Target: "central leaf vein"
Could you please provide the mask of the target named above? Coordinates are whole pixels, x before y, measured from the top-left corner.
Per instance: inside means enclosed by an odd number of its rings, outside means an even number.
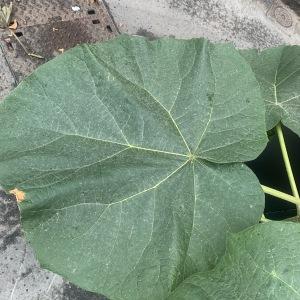
[[[173,125],[182,139],[190,154],[190,152],[191,152],[189,147],[177,124],[168,109],[161,103],[159,101],[153,94],[144,87],[139,86],[138,84],[133,82],[122,74],[116,69],[107,63],[97,56],[91,51],[89,47],[85,47],[85,48],[95,60],[99,63],[99,60],[103,66],[104,65],[115,77],[116,77],[129,83],[135,87],[147,93],[154,101],[156,103],[165,111],[170,119]]]

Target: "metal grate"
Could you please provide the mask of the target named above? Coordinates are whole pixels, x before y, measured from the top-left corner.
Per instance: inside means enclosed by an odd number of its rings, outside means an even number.
[[[75,1],[67,0],[22,0],[18,1],[13,1],[13,8],[12,19],[16,19],[18,23],[16,34],[21,42],[25,45],[29,52],[33,52],[44,57],[44,59],[40,59],[28,56],[14,37],[9,37],[8,31],[0,31],[1,38],[0,41],[6,59],[15,78],[17,83],[34,70],[39,65],[80,43],[91,43],[99,41],[103,41],[113,37],[117,34],[117,30],[102,1],[97,1],[79,0]],[[76,6],[78,11],[71,9]],[[6,4],[11,1],[5,0]]]

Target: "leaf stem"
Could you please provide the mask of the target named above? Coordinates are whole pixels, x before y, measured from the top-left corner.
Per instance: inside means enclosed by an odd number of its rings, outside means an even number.
[[[263,214],[261,218],[260,222],[265,223],[270,221],[270,220],[266,218],[264,214]]]
[[[297,187],[293,173],[290,162],[286,146],[283,134],[282,128],[280,122],[276,127],[276,131],[278,136],[279,142],[281,149],[282,154],[285,166],[292,192],[294,197],[299,199],[299,195]],[[299,216],[300,212],[300,203],[298,203],[297,208],[297,213]]]
[[[27,55],[33,57],[41,59],[44,59],[44,57],[34,53],[29,52],[25,46],[18,37],[11,29],[10,32],[14,37],[23,49]]]
[[[296,204],[298,206],[300,206],[300,199],[291,195],[287,194],[272,188],[262,185],[261,184],[262,190],[263,188],[264,193],[271,195],[286,201]]]

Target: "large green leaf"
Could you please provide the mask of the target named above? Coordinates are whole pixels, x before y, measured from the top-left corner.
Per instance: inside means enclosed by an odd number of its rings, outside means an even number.
[[[231,45],[214,45],[203,39],[189,40],[162,39],[150,42],[143,38],[122,36],[108,43],[78,46],[41,67],[23,82],[0,106],[1,125],[0,130],[0,183],[8,190],[16,188],[25,192],[25,200],[20,204],[23,228],[42,266],[63,275],[71,281],[86,289],[104,294],[112,299],[163,299],[185,278],[196,271],[211,269],[224,253],[226,231],[236,232],[258,222],[263,210],[264,197],[256,176],[241,162],[255,158],[266,145],[264,106],[257,82],[249,65]]]
[[[251,299],[264,300],[268,299],[281,300],[285,299],[292,300],[300,299],[300,254],[299,250],[300,244],[299,240],[300,236],[300,224],[280,222],[270,222],[263,225],[257,225],[237,234],[232,235],[228,242],[225,255],[215,269],[209,272],[196,274],[185,280],[174,292],[168,299],[173,300],[216,300]]]
[[[281,46],[276,48],[271,48],[266,50],[260,51],[254,49],[248,50],[241,50],[241,53],[250,64],[255,73],[260,85],[263,98],[264,98],[266,106],[266,116],[267,130],[271,129],[281,121],[288,127],[300,136],[300,46]]]

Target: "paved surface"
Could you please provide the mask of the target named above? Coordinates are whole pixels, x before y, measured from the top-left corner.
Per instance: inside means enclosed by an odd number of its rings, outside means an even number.
[[[11,72],[9,67],[8,62],[3,54],[2,49],[1,47],[0,50],[0,101],[6,95],[8,94],[10,90],[14,87],[15,83],[14,77],[13,76]]]
[[[28,56],[20,44],[15,37],[11,37],[8,30],[0,30],[0,44],[3,56],[0,60],[0,66],[4,65],[0,70],[0,75],[4,83],[0,85],[0,99],[8,93],[9,89],[14,81],[19,82],[37,67],[68,49],[73,47],[78,44],[85,42],[89,43],[106,40],[115,36],[117,31],[112,20],[103,4],[99,2],[83,0],[43,0],[38,6],[36,0],[15,0],[13,6],[13,12],[12,19],[16,19],[18,23],[18,27],[15,34],[17,35],[19,40],[26,48],[29,53],[33,53],[43,56],[39,58]],[[79,7],[79,11],[73,11],[72,8],[75,4]],[[11,0],[1,0],[7,3]],[[10,73],[8,70],[8,64],[10,67]]]
[[[300,43],[300,25],[298,16],[280,1],[274,0],[211,0],[207,1],[203,0],[149,0],[145,1],[137,0],[105,0],[120,30],[132,34],[144,34],[150,37],[161,36],[173,36],[182,38],[199,37],[205,37],[214,41],[230,41],[234,42],[236,46],[245,48],[250,47],[268,47],[285,43]],[[288,1],[294,4],[295,10],[297,7],[295,1]]]
[[[239,47],[258,47],[262,48],[285,43],[300,44],[300,27],[299,23],[300,5],[299,0],[284,0],[293,10],[278,0],[208,0],[105,0],[120,31],[132,34],[146,35],[151,38],[162,36],[174,36],[182,38],[198,37],[203,36],[214,41],[232,41]],[[31,249],[23,240],[19,224],[19,212],[15,199],[0,192],[0,300],[99,300],[103,298],[94,294],[83,291],[65,281],[59,276],[45,270],[40,269]],[[26,58],[22,63],[22,55],[14,42],[12,46],[18,50],[13,54],[4,49],[6,60],[0,48],[0,99],[6,95],[16,82],[37,66],[40,62],[33,61]],[[43,34],[37,34],[41,39],[26,38],[27,34],[35,34],[39,28],[44,33],[50,29],[47,22],[35,27],[29,14],[29,20],[24,29],[23,40],[28,41],[29,46],[41,53],[46,52],[47,59],[58,54],[53,51],[58,48],[60,41],[64,40],[63,36],[55,40],[55,48],[42,48]],[[40,6],[34,13],[39,15],[39,20],[44,20],[48,15],[43,15]],[[73,38],[72,42],[66,39],[63,47],[68,47],[80,41]],[[72,22],[67,12],[62,19],[53,21],[57,22]],[[80,27],[75,28],[75,33],[82,33],[83,22]],[[108,32],[115,31],[113,24],[109,23]],[[103,28],[107,20],[100,19]],[[66,0],[65,3],[70,2],[76,4],[76,1]],[[16,6],[23,0],[14,2]],[[94,3],[94,1],[78,0],[87,2]],[[52,4],[58,2],[60,0],[54,0]],[[0,0],[1,5],[5,0]]]

